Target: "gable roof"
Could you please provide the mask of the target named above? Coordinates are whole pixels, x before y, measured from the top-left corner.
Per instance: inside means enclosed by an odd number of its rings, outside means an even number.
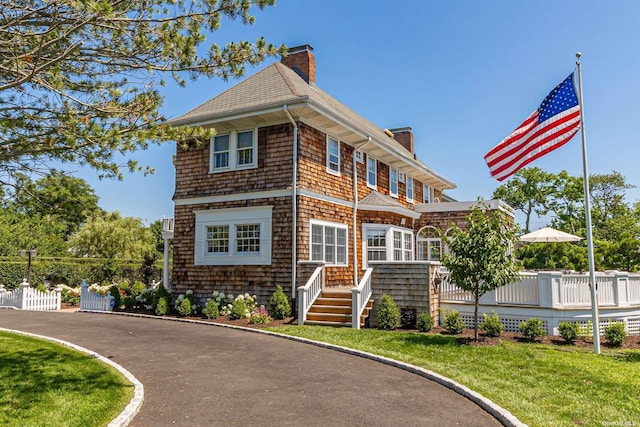
[[[455,184],[433,171],[379,127],[370,122],[316,86],[308,83],[293,70],[280,62],[276,62],[187,113],[168,122],[172,126],[195,125],[217,128],[222,131],[235,128],[256,126],[262,123],[288,121],[285,109],[296,119],[306,122],[393,167],[412,176],[425,184],[444,190],[455,188]]]
[[[363,210],[378,211],[391,212],[410,217],[414,219],[420,218],[421,214],[413,210],[406,207],[396,200],[391,197],[374,190],[372,191],[358,203],[358,209]]]

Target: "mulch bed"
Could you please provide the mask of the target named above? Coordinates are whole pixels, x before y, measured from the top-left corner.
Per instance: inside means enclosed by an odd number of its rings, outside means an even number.
[[[460,334],[456,335],[460,343],[475,346],[493,346],[503,342],[528,342],[521,333],[511,332],[504,332],[498,337],[491,337],[485,336],[480,330],[478,342],[474,341],[474,333],[473,329],[466,329]],[[187,319],[259,329],[285,325],[297,325],[297,319],[292,317],[288,317],[282,320],[273,320],[268,324],[250,324],[247,319],[231,319],[230,316],[221,316],[216,319],[208,319],[203,316],[188,316]],[[563,347],[571,347],[590,348],[594,346],[591,338],[580,337],[571,344],[566,343],[564,339],[559,336],[545,336],[537,339],[536,343],[544,344]],[[627,349],[640,349],[640,335],[629,335],[623,344],[620,348]],[[138,309],[122,309],[116,311],[151,315],[155,315],[152,310]],[[429,332],[447,335],[446,330],[441,327],[435,327]],[[602,336],[601,341],[602,347],[613,349]],[[420,332],[416,329],[398,329],[399,332]],[[64,304],[62,308],[73,308]],[[178,317],[174,315],[167,316]]]

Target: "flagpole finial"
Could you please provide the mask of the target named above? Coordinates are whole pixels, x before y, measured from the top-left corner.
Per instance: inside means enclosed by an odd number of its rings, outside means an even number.
[[[580,59],[581,55],[582,55],[581,52],[577,52],[576,54],[576,58],[579,59]]]

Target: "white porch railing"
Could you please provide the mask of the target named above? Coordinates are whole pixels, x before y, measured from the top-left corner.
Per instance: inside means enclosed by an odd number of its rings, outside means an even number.
[[[489,292],[482,297],[480,303],[487,304],[522,305],[549,308],[579,308],[591,306],[591,294],[589,284],[589,276],[585,274],[563,274],[559,272],[539,272],[537,273],[521,273],[519,281]],[[623,272],[613,273],[596,273],[596,280],[598,295],[598,306],[605,307],[624,307],[640,304],[640,275]],[[473,302],[472,294],[459,288],[449,280],[449,276],[445,272],[440,289],[440,301],[457,302]]]
[[[304,286],[298,287],[298,298],[299,302],[298,317],[298,324],[303,325],[306,320],[309,309],[318,297],[323,289],[325,281],[325,269],[323,265],[316,268],[314,272]]]
[[[89,285],[84,279],[80,286],[81,287],[80,300],[80,310],[105,311],[112,311],[114,306],[114,298],[110,295],[105,295],[105,296],[97,294],[89,289]]]
[[[352,288],[352,328],[356,329],[360,329],[360,317],[372,294],[371,275],[373,268],[369,267],[365,272],[357,287]]]
[[[5,307],[11,307],[26,310],[60,310],[61,304],[61,289],[57,289],[53,291],[47,291],[43,292],[31,287],[25,278],[18,288],[12,291],[6,291],[0,284],[0,306]]]

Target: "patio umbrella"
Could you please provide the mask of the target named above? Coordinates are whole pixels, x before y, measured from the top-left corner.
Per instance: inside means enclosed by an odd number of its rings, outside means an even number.
[[[543,242],[547,243],[552,242],[567,242],[578,241],[582,239],[581,237],[548,227],[545,227],[538,230],[521,236],[518,240],[525,242]]]

